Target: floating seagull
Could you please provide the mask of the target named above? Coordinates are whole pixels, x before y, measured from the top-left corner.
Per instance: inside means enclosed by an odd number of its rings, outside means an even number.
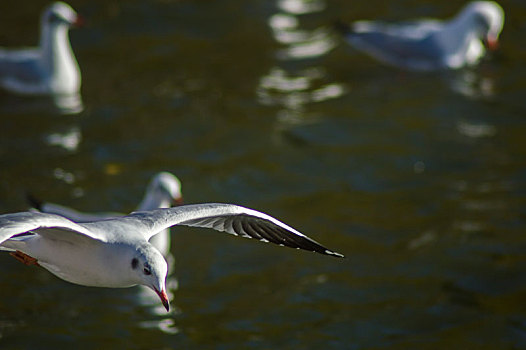
[[[264,242],[269,242],[284,246],[312,251],[337,257],[344,256],[328,249],[301,233],[272,217],[254,210],[231,204],[206,203],[132,213],[126,216],[83,223],[76,223],[60,215],[36,212],[23,212],[0,215],[0,248],[11,251],[11,255],[27,265],[42,266],[61,279],[73,283],[88,286],[117,288],[137,285],[145,285],[156,292],[168,312],[169,300],[166,291],[167,262],[162,255],[148,240],[157,233],[172,226],[177,225],[211,228],[247,238],[254,238]]]
[[[75,94],[79,92],[81,81],[80,71],[69,42],[68,31],[70,27],[81,24],[81,19],[71,7],[63,2],[54,2],[45,9],[41,17],[41,29],[39,47],[34,48],[14,49],[0,48],[0,86],[9,91],[20,94],[38,95],[61,94]]]
[[[425,71],[444,69],[454,69],[469,65],[474,65],[482,58],[485,52],[483,42],[492,50],[497,48],[498,38],[503,27],[504,13],[502,9],[497,3],[490,1],[476,1],[468,4],[457,16],[450,20],[444,21],[425,19],[419,21],[395,24],[390,24],[374,21],[357,21],[350,25],[339,23],[336,28],[343,32],[346,41],[356,48],[385,63],[410,70]]]
[[[168,172],[160,172],[153,177],[147,187],[145,195],[137,208],[137,211],[145,211],[163,208],[170,208],[173,204],[181,205],[183,201],[181,190],[181,182],[177,177]],[[74,209],[60,205],[41,201],[32,196],[27,197],[33,207],[41,212],[55,214],[63,216],[77,223],[96,221],[126,215],[121,213],[108,212],[98,213],[88,213],[80,212]],[[149,242],[154,245],[166,258],[170,252],[170,234],[169,229],[163,229],[150,238]]]

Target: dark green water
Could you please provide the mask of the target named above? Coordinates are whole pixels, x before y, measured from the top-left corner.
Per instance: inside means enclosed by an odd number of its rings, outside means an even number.
[[[25,211],[27,190],[45,199],[85,210],[133,211],[150,177],[158,171],[169,171],[181,178],[186,203],[217,201],[240,204],[267,212],[348,257],[344,260],[254,242],[211,231],[186,228],[173,229],[175,265],[171,280],[174,312],[166,314],[155,297],[138,289],[95,289],[67,284],[42,269],[23,266],[4,253],[0,257],[0,348],[5,349],[99,348],[110,349],[379,349],[526,349],[526,97],[525,2],[517,0],[501,2],[507,14],[500,50],[475,69],[451,74],[412,74],[385,67],[350,49],[329,31],[328,24],[336,18],[350,20],[366,18],[400,19],[434,15],[445,18],[458,10],[464,2],[405,3],[334,1],[139,1],[76,1],[70,4],[87,18],[87,26],[70,33],[82,72],[84,112],[63,116],[35,101],[0,94],[0,212]],[[26,1],[19,3],[0,2],[0,46],[36,44],[41,1]]]

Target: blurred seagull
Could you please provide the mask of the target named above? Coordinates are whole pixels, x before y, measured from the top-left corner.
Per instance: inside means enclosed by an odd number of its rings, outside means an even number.
[[[41,266],[63,280],[73,283],[87,286],[120,288],[136,285],[144,285],[156,292],[165,308],[169,312],[169,301],[166,291],[167,264],[161,253],[147,241],[155,234],[174,225],[180,225],[211,228],[240,236],[339,257],[344,256],[328,249],[301,233],[272,217],[254,210],[231,204],[207,203],[132,213],[126,216],[83,223],[76,223],[60,215],[36,212],[23,212],[0,215],[0,248],[11,251],[11,255],[25,264]]]
[[[41,29],[39,47],[34,48],[14,49],[0,48],[0,86],[9,91],[20,94],[37,95],[62,94],[74,94],[79,92],[81,81],[81,74],[76,60],[71,48],[68,36],[68,31],[71,26],[81,25],[81,19],[70,6],[62,2],[54,2],[45,9],[41,16]]]
[[[181,182],[177,177],[168,172],[160,172],[153,177],[147,187],[144,197],[138,206],[136,211],[145,211],[163,208],[168,208],[174,205],[181,205],[183,201],[181,190]],[[96,221],[126,215],[121,213],[106,212],[94,213],[88,213],[80,212],[74,209],[53,203],[39,201],[34,197],[28,194],[28,200],[34,208],[41,212],[55,214],[63,216],[77,223]],[[160,231],[150,238],[149,242],[154,246],[167,258],[170,251],[170,241],[171,243],[169,228]]]
[[[443,21],[427,19],[411,22],[395,24],[389,24],[376,21],[359,21],[349,24],[337,23],[336,28],[343,33],[346,41],[354,47],[387,64],[415,71],[429,71],[443,69],[454,69],[476,64],[483,56],[485,52],[484,42],[490,50],[496,49],[499,35],[503,27],[504,17],[503,9],[496,3],[492,1],[476,1],[467,4],[459,14],[451,20]]]

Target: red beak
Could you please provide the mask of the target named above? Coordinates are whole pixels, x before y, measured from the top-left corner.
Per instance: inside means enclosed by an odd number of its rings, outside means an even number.
[[[173,199],[173,204],[174,206],[178,206],[183,204],[183,199],[182,197],[178,197],[180,198]]]
[[[157,293],[161,300],[163,305],[167,311],[168,313],[169,311],[170,306],[169,304],[169,300],[166,291],[159,291],[155,289],[156,294]]]
[[[499,45],[498,44],[498,40],[496,37],[489,35],[488,36],[486,40],[488,48],[493,51],[497,50]]]
[[[83,18],[82,16],[77,14],[77,16],[74,22],[73,21],[73,26],[76,27],[83,27],[85,24],[84,16]]]

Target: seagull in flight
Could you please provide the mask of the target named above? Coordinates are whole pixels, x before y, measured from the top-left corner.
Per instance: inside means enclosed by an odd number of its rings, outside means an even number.
[[[161,252],[147,241],[158,232],[176,225],[210,228],[242,237],[251,238],[284,246],[311,251],[336,257],[344,257],[340,253],[330,250],[289,226],[268,215],[255,210],[231,204],[206,203],[137,212],[124,216],[82,223],[76,223],[60,215],[30,211],[0,215],[0,249],[10,251],[12,256],[27,265],[41,266],[63,280],[76,284],[87,286],[120,288],[141,285],[151,288],[159,297],[166,310],[169,311],[169,300],[166,290],[167,263]]]

